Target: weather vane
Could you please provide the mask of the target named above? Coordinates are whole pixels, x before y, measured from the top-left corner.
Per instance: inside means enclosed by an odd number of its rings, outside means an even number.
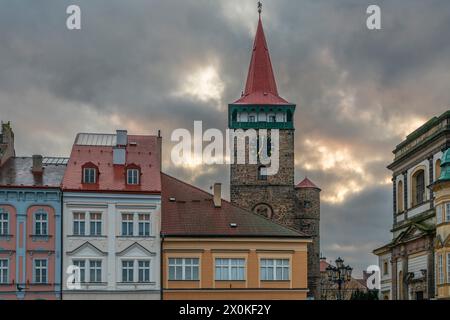
[[[258,12],[261,16],[262,9],[262,5],[261,1],[258,1]]]

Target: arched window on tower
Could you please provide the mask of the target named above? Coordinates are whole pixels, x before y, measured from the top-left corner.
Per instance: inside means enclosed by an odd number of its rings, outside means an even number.
[[[412,206],[416,206],[421,204],[424,202],[425,198],[425,174],[424,170],[421,169],[414,173],[412,177]]]
[[[267,168],[264,166],[260,166],[258,169],[258,180],[262,181],[266,181],[267,180],[267,176],[266,172],[262,172],[267,170],[263,170]]]
[[[441,161],[442,160],[438,159],[435,164],[435,180],[436,182],[439,178],[441,174]]]
[[[398,183],[397,190],[397,213],[402,213],[404,210],[404,194],[403,181],[399,181]]]

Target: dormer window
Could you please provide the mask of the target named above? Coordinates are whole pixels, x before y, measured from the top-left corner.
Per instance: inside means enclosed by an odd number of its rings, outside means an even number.
[[[128,185],[139,185],[140,183],[140,169],[138,166],[134,165],[129,165],[126,170],[126,181]]]
[[[98,169],[95,165],[91,163],[87,163],[87,164],[83,166],[83,183],[86,184],[96,184],[97,182],[98,173]]]

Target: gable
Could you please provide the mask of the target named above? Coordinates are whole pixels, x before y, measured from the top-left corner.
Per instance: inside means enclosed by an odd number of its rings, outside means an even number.
[[[84,244],[70,252],[67,253],[67,255],[72,256],[80,256],[89,258],[90,257],[106,256],[108,253],[102,251],[90,243],[89,242],[85,242]]]
[[[133,257],[138,258],[140,257],[145,258],[151,256],[156,256],[156,252],[152,252],[145,248],[141,245],[136,242],[131,245],[125,249],[120,252],[115,253],[117,256],[128,257]]]

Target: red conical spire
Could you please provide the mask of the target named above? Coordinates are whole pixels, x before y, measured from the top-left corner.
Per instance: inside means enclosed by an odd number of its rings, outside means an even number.
[[[242,97],[234,103],[241,104],[289,104],[286,100],[282,99],[278,94],[276,82],[273,70],[269,52],[260,15],[257,30],[255,38],[251,60],[249,68],[245,90]]]

